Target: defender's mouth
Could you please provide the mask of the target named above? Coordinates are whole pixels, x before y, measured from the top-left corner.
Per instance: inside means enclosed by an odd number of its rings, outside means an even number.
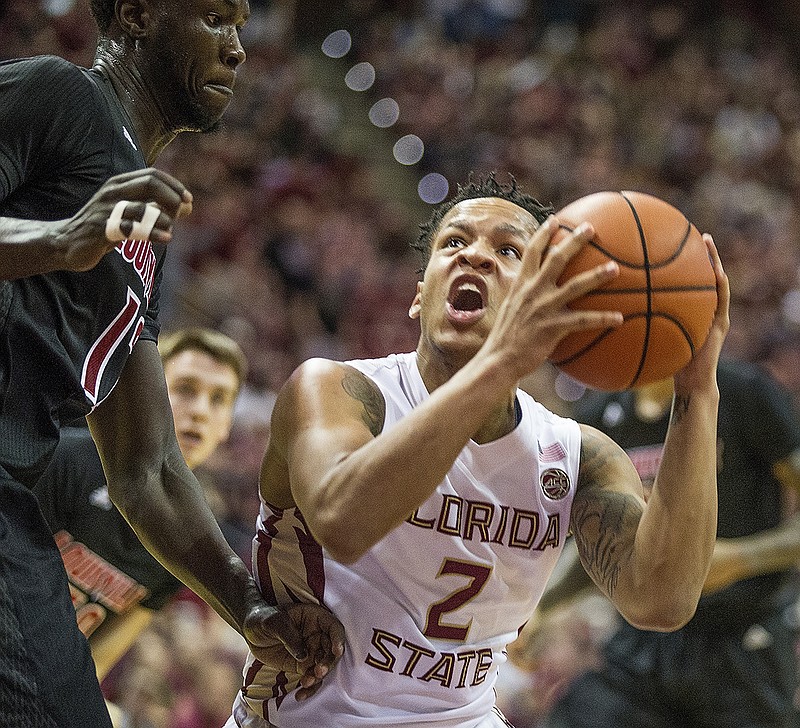
[[[233,88],[226,85],[214,83],[208,83],[203,87],[213,92],[230,98],[233,94]]]

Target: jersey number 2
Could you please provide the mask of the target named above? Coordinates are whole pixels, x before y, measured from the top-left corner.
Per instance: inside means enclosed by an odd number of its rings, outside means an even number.
[[[430,606],[423,634],[430,638],[435,638],[465,642],[471,625],[471,621],[465,625],[456,625],[448,624],[442,621],[443,615],[456,610],[478,595],[491,574],[491,568],[484,565],[472,562],[465,562],[448,558],[443,561],[438,576],[453,575],[465,576],[470,581],[467,585],[453,592],[444,599]]]

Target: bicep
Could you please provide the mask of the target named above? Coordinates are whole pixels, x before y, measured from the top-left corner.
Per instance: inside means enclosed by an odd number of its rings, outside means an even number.
[[[582,425],[581,461],[578,484],[572,507],[570,522],[580,557],[585,569],[596,583],[609,597],[613,598],[620,573],[631,558],[636,531],[644,509],[644,500],[641,482],[631,461],[622,449],[608,437],[594,428]]]
[[[160,357],[155,342],[140,340],[135,346],[124,367],[118,383],[109,395],[87,418],[93,436],[109,480],[109,489],[114,488],[118,479],[123,483],[146,471],[159,468],[169,453],[176,456],[180,454],[176,444],[171,410]]]
[[[385,410],[383,396],[372,381],[352,367],[338,363],[312,360],[299,368],[282,391],[274,410],[271,448],[276,449],[286,465],[286,471],[292,498],[301,510],[307,511],[331,472],[347,457],[371,441],[382,430]]]

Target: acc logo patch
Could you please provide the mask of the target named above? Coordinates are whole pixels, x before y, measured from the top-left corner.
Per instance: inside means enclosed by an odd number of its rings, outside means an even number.
[[[543,493],[549,498],[553,500],[558,500],[563,498],[568,494],[570,487],[570,481],[568,475],[563,470],[556,468],[550,468],[545,470],[541,473],[540,480]]]

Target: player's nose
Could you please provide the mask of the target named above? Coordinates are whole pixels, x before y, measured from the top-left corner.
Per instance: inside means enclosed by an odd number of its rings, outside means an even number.
[[[194,419],[209,419],[211,412],[211,401],[209,396],[205,395],[197,395],[191,402],[190,410],[191,414]]]
[[[488,246],[478,240],[462,249],[459,255],[459,263],[462,265],[467,265],[474,268],[489,270],[493,269],[495,263],[494,258]]]
[[[234,29],[230,34],[228,40],[224,45],[222,51],[222,61],[230,68],[235,69],[246,60],[246,53],[241,43],[238,33]]]

